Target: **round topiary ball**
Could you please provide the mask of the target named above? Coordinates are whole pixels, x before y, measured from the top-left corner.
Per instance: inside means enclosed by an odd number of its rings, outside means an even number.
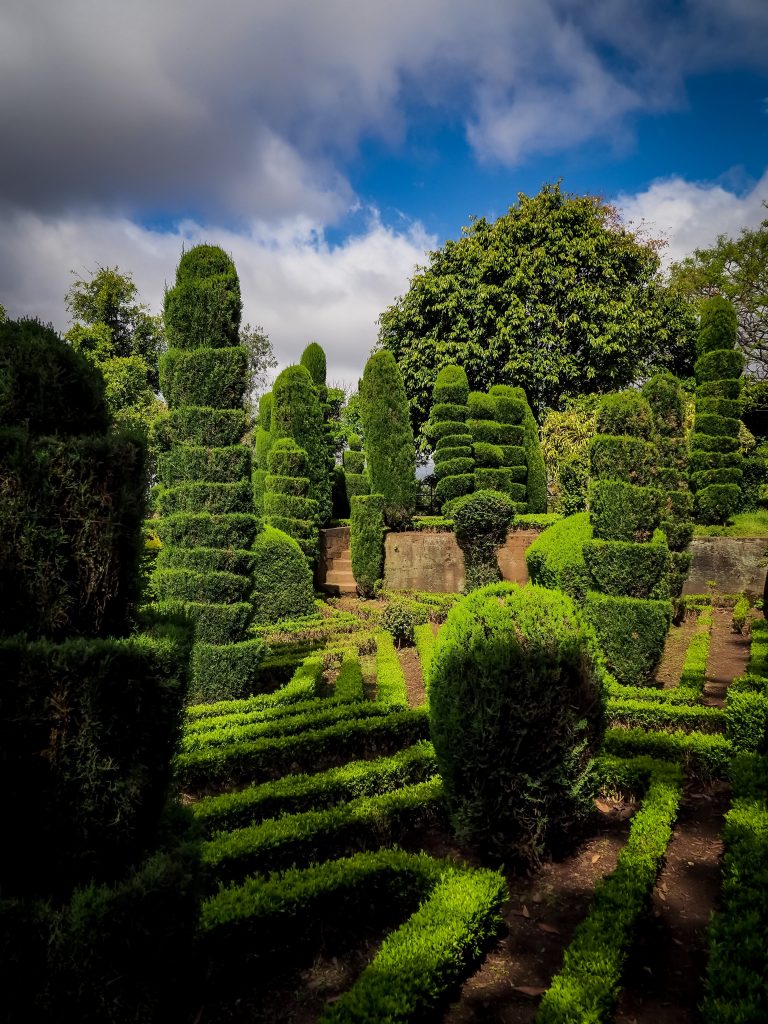
[[[604,700],[593,634],[583,623],[573,601],[563,592],[499,582],[474,592],[455,605],[439,635],[429,679],[431,733],[454,826],[458,836],[509,864],[536,865],[548,854],[561,851],[580,830],[592,812],[595,786],[591,762],[599,747],[604,725]]]

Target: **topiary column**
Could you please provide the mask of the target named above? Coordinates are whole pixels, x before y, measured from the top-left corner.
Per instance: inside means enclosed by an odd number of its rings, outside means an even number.
[[[271,392],[262,395],[259,402],[257,427],[255,434],[254,455],[256,464],[252,476],[254,508],[257,514],[261,514],[264,489],[264,481],[268,472],[268,457],[274,438],[271,427],[273,398]]]
[[[233,262],[216,246],[198,246],[181,256],[175,287],[165,294],[166,331],[173,344],[160,362],[161,387],[170,408],[169,449],[158,462],[161,482],[156,501],[162,518],[154,525],[163,543],[153,581],[159,599],[178,602],[195,622],[190,698],[197,701],[238,697],[250,692],[266,648],[261,640],[245,638],[252,618],[250,548],[260,525],[253,508],[250,450],[239,443],[246,423],[243,402],[247,384],[247,354],[237,342],[240,312],[239,283]]]
[[[436,443],[434,455],[435,471],[438,481],[435,491],[435,497],[441,508],[446,502],[470,493],[474,488],[474,471],[475,465],[470,436],[467,431],[466,421],[469,413],[468,407],[469,387],[465,371],[457,365],[450,364],[439,370],[433,390],[433,403],[429,428],[429,435]]]
[[[371,492],[383,495],[385,523],[394,530],[410,524],[416,503],[415,448],[408,403],[400,372],[393,355],[387,351],[379,351],[369,358],[364,371],[360,391],[360,411],[363,428],[365,455]]]
[[[654,428],[652,411],[646,399],[635,390],[605,396],[597,411],[597,434],[589,444],[591,481],[588,498],[594,539],[584,544],[584,559],[594,587],[586,596],[585,613],[593,626],[610,669],[622,683],[637,685],[649,681],[658,662],[671,618],[669,595],[670,557],[665,535],[658,528],[662,518],[663,493],[649,483],[654,479],[655,453],[650,440]]]
[[[490,395],[495,399],[497,411],[497,419],[502,423],[520,424],[523,429],[523,445],[525,457],[526,474],[525,478],[527,513],[545,513],[547,509],[547,474],[540,443],[538,425],[522,388],[505,385],[494,385],[490,390]],[[514,466],[515,452],[504,449],[504,466]],[[516,501],[514,492],[510,492],[510,496]]]
[[[603,725],[603,695],[595,665],[594,644],[571,599],[560,592],[500,582],[476,591],[453,607],[439,635],[429,674],[430,730],[453,823],[460,838],[506,862],[534,866],[553,853],[560,852],[592,816],[594,791],[593,758],[599,749]]]
[[[171,1019],[180,982],[179,969],[190,957],[196,905],[185,878],[189,865],[164,843],[178,841],[167,824],[161,841],[161,826],[184,697],[187,631],[157,618],[145,633],[135,607],[146,493],[144,440],[120,429],[110,430],[100,374],[47,328],[28,321],[0,323],[0,679],[0,746],[5,809],[14,837],[0,849],[0,932],[3,936],[3,1019],[7,1021],[70,1019],[84,1022]]]
[[[317,503],[319,524],[325,524],[332,516],[331,483],[327,437],[323,412],[316,387],[308,370],[303,366],[290,366],[281,372],[273,385],[272,432],[275,438],[292,438],[306,453],[306,475],[309,480],[308,496]]]
[[[318,542],[318,509],[317,502],[308,497],[310,481],[307,475],[307,454],[290,438],[281,438],[273,444],[269,457],[269,473],[266,477],[263,504],[265,522],[289,535],[296,540],[311,566],[315,558]]]
[[[695,495],[696,518],[703,523],[724,523],[741,506],[742,458],[739,448],[740,406],[739,399],[744,358],[740,352],[734,350],[737,334],[737,317],[732,305],[723,297],[714,297],[706,301],[702,308],[697,350],[699,357],[695,365],[697,385],[695,422],[690,447],[690,483]]]
[[[350,537],[352,570],[360,596],[368,598],[373,597],[383,577],[384,565],[384,540],[386,529],[384,516],[385,502],[383,495],[373,494],[352,497],[351,506]]]

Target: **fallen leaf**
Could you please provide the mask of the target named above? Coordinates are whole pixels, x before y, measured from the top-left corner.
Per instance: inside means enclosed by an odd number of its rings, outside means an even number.
[[[591,859],[591,863],[593,864],[597,863],[600,859],[602,855],[598,853],[593,855]]]
[[[546,987],[526,986],[514,986],[514,990],[530,997],[537,997],[543,995],[546,991]]]
[[[522,908],[521,912],[523,917],[526,918],[530,918],[530,914],[528,910],[526,905],[523,905]]]
[[[601,812],[606,813],[611,812],[611,805],[602,800],[596,799],[595,801],[595,805]]]
[[[559,929],[556,927],[548,924],[544,922],[538,922],[537,927],[542,931],[548,934],[560,934]]]

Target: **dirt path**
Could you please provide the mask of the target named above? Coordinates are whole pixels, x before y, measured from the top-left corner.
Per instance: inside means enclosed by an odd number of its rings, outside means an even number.
[[[722,818],[729,806],[729,789],[723,782],[706,789],[699,787],[688,791],[682,803],[674,834],[667,851],[665,863],[653,893],[651,912],[637,933],[635,945],[625,972],[623,988],[614,1024],[693,1024],[698,1018],[696,1010],[702,995],[702,980],[706,969],[707,955],[706,929],[719,895]]]
[[[745,672],[749,656],[750,637],[731,632],[732,613],[730,609],[715,608],[714,612],[709,657],[707,668],[707,680],[704,690],[705,703],[715,706],[723,706],[728,683]]]
[[[671,688],[678,685],[681,675],[686,653],[696,627],[697,618],[696,614],[688,614],[680,626],[673,626],[668,633],[661,659],[656,674],[656,683],[665,688]]]
[[[426,695],[418,653],[415,647],[403,647],[397,650],[398,657],[406,682],[409,707],[419,707],[424,705],[426,701]]]
[[[444,1019],[445,1024],[478,1024],[491,1021],[503,1024],[528,1024],[534,1020],[541,996],[561,965],[563,954],[576,927],[586,915],[598,880],[614,869],[619,852],[625,842],[634,805],[603,801],[596,834],[584,842],[575,854],[558,863],[548,864],[530,878],[508,876],[511,897],[504,914],[506,932],[477,971],[463,986],[458,1001],[451,1006]]]

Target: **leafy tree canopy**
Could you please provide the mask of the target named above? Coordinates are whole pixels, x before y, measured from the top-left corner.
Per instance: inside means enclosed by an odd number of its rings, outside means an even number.
[[[276,368],[278,364],[269,336],[261,325],[251,325],[247,323],[239,328],[239,341],[246,349],[248,357],[248,372],[249,378],[246,399],[251,415],[254,416],[259,403],[259,399],[268,389],[270,371]]]
[[[710,249],[696,249],[693,254],[682,261],[673,265],[670,272],[670,287],[673,292],[699,304],[708,298],[720,295],[730,300],[736,311],[738,323],[738,342],[747,360],[747,370],[760,379],[768,379],[768,218],[756,230],[744,229],[736,240],[721,234]]]
[[[381,314],[379,343],[395,355],[404,378],[415,427],[421,427],[428,416],[434,379],[442,366],[453,362],[465,367],[471,388],[484,391],[497,382],[521,385],[539,416],[545,407],[560,408],[568,396],[623,388],[659,367],[689,374],[694,355],[695,317],[683,297],[670,295],[659,273],[658,243],[641,238],[621,224],[616,210],[596,197],[568,195],[550,183],[532,198],[520,193],[517,204],[495,222],[475,218],[460,238],[431,253],[427,266],[419,269],[408,292]]]

